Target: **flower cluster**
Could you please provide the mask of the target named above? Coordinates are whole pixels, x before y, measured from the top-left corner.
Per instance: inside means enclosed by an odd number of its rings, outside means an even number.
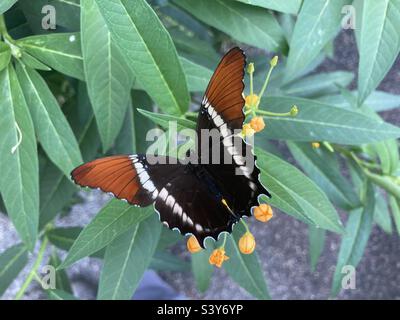
[[[298,107],[294,105],[289,112],[285,113],[276,113],[258,109],[262,97],[267,89],[269,81],[272,71],[278,63],[278,56],[274,56],[270,61],[270,68],[268,72],[263,86],[261,90],[258,95],[253,92],[253,75],[255,68],[253,63],[249,63],[247,70],[250,78],[250,92],[245,98],[245,113],[247,122],[243,124],[242,131],[242,135],[245,137],[251,137],[256,133],[262,131],[266,126],[263,116],[296,116],[298,113]]]
[[[249,230],[247,225],[243,219],[241,219],[241,223],[243,223],[245,227],[246,231],[240,239],[239,238],[238,245],[239,249],[242,254],[252,254],[254,251],[256,246],[256,242],[253,234]],[[226,233],[222,244],[219,248],[214,249],[209,258],[209,263],[219,268],[221,267],[223,263],[229,259],[229,256],[226,255],[225,246],[227,238],[227,234]],[[261,204],[254,209],[254,215],[256,219],[262,222],[268,222],[272,218],[273,214],[272,208],[267,204]],[[190,253],[194,254],[201,251],[202,249],[196,237],[192,235],[187,239],[187,248]]]

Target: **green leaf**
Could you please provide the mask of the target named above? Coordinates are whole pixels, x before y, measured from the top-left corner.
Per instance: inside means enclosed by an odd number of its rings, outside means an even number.
[[[24,268],[28,261],[27,249],[23,244],[19,244],[7,249],[0,254],[0,296],[1,296],[20,272]]]
[[[297,14],[301,6],[302,2],[302,0],[281,1],[282,0],[235,0],[251,5],[258,6],[273,10],[291,14]]]
[[[138,0],[134,2],[125,0],[96,0],[96,1],[113,37],[120,47],[123,54],[134,72],[138,76],[137,80],[140,84],[158,105],[167,113],[177,115],[184,113],[187,109],[189,104],[189,97],[184,74],[182,67],[178,58],[177,53],[170,36],[152,9],[145,0]]]
[[[374,222],[382,228],[386,233],[391,234],[392,232],[392,225],[388,204],[385,197],[383,193],[381,192],[376,188],[375,189],[375,205],[373,217],[374,218]]]
[[[164,272],[168,271],[177,272],[186,272],[190,269],[190,265],[187,261],[180,259],[176,256],[170,253],[165,251],[160,251],[162,252],[156,252],[153,257],[149,266],[149,268],[153,269],[154,270]]]
[[[196,286],[199,291],[203,293],[208,289],[214,270],[214,266],[209,263],[209,258],[212,253],[214,249],[214,244],[211,240],[206,243],[206,248],[198,252],[191,255],[191,263],[193,275],[195,280]]]
[[[263,133],[270,139],[279,139],[301,141],[327,141],[335,143],[354,145],[400,137],[400,129],[379,119],[373,119],[368,116],[355,111],[348,110],[312,100],[300,98],[284,97],[276,97],[264,97],[262,101],[262,106],[268,106],[267,108],[260,106],[272,112],[281,112],[287,110],[293,105],[299,106],[299,114],[295,117],[286,117],[264,116],[267,125]]]
[[[368,184],[368,188],[366,198],[367,201],[364,209],[360,208],[350,212],[346,226],[346,233],[342,236],[342,240],[338,255],[338,259],[333,279],[331,294],[332,297],[336,296],[340,291],[343,274],[342,271],[344,266],[350,265],[356,268],[363,255],[366,246],[371,232],[373,219],[375,195],[371,184]]]
[[[160,251],[165,249],[175,244],[179,241],[184,239],[184,237],[181,233],[176,230],[172,230],[167,227],[163,225],[161,232],[160,239],[157,247],[157,251]]]
[[[309,225],[308,229],[309,241],[309,242],[310,264],[312,273],[313,271],[314,273],[319,259],[324,248],[326,235],[326,231],[323,229],[315,227],[316,226]]]
[[[58,248],[62,250],[69,251],[75,241],[84,228],[80,227],[61,227],[59,228],[54,228],[46,231],[46,235],[51,243]],[[99,258],[103,258],[105,252],[104,248],[98,251],[91,254],[91,257]]]
[[[0,190],[8,213],[17,231],[29,250],[33,250],[37,237],[39,213],[38,158],[37,153],[37,147],[32,120],[30,114],[14,69],[10,64],[7,69],[0,72],[0,138],[0,167],[2,171],[0,177]],[[17,128],[19,128],[22,134],[21,144],[16,148],[14,153],[11,152],[12,148],[16,145],[20,137]]]
[[[31,113],[39,141],[52,162],[63,171],[65,175],[69,177],[71,170],[83,162],[79,147],[71,128],[60,108],[56,99],[51,92],[43,78],[35,71],[18,63],[17,68],[17,74],[24,92],[24,95]]]
[[[400,95],[396,95],[382,91],[373,91],[367,98],[364,102],[364,104],[370,107],[377,112],[390,110],[396,108],[400,107]],[[329,95],[318,97],[317,100],[321,102],[345,108],[354,107],[349,104],[347,99],[341,94],[335,95]],[[352,91],[351,94],[356,100],[358,93],[358,91]]]
[[[7,11],[8,10],[18,1],[16,0],[2,0],[0,4],[0,15]]]
[[[300,10],[290,43],[290,48],[285,76],[285,83],[293,79],[315,59],[328,42],[334,38],[340,29],[340,25],[342,18],[341,10],[344,5],[352,2],[348,0],[305,0]]]
[[[56,289],[61,290],[71,294],[73,293],[67,273],[63,270],[57,270],[56,273]],[[53,251],[50,257],[48,264],[56,268],[61,264],[61,261],[58,255],[55,251]]]
[[[0,71],[7,67],[11,59],[11,50],[9,46],[3,42],[0,42]]]
[[[292,165],[269,153],[256,147],[257,164],[261,172],[261,181],[268,189],[272,193],[272,198],[267,201],[272,205],[284,211],[309,223],[312,222],[315,226],[336,232],[341,233],[343,229],[341,222],[337,213],[325,195],[313,181]]]
[[[259,299],[270,299],[266,283],[258,256],[256,252],[245,255],[240,252],[238,245],[238,241],[245,232],[244,226],[240,223],[237,223],[234,228],[232,235],[229,235],[226,244],[226,253],[229,257],[229,260],[225,261],[223,265],[224,268],[233,280],[255,297]]]
[[[135,123],[133,106],[130,100],[124,119],[122,127],[116,139],[114,146],[115,150],[117,154],[132,154],[137,153],[137,149],[136,145],[137,141],[136,136]]]
[[[81,20],[81,37],[84,62],[85,77],[87,82],[88,91],[95,115],[98,128],[103,145],[103,150],[106,151],[111,147],[122,126],[130,97],[130,90],[133,84],[133,76],[120,51],[113,39],[109,30],[99,10],[95,0],[82,1]]]
[[[117,238],[113,242],[108,245],[104,259],[104,263],[100,277],[99,288],[97,296],[98,299],[122,300],[127,300],[131,299],[145,271],[148,267],[150,263],[158,242],[161,230],[161,224],[157,215],[154,213],[149,217],[136,224],[128,231]]]
[[[346,87],[350,84],[354,77],[353,72],[339,71],[324,73],[322,72],[314,75],[310,75],[285,85],[280,90],[286,95],[290,95],[302,97],[321,95],[337,92],[339,91],[338,86],[342,87]]]
[[[379,2],[371,0],[363,0],[361,7],[361,14],[357,16],[361,19],[359,34],[359,53],[360,57],[358,73],[358,86],[359,90],[358,101],[360,105],[379,84],[390,69],[398,55],[400,51],[400,36],[398,32],[400,28],[400,0],[384,0]]]
[[[169,122],[172,121],[177,123],[177,126],[178,130],[187,129],[185,128],[195,129],[197,124],[193,121],[183,118],[170,115],[157,113],[148,111],[147,110],[137,109],[138,112],[151,120],[165,129],[169,129]]]
[[[203,92],[205,91],[210,80],[212,76],[213,72],[209,69],[189,60],[184,57],[180,57],[180,60],[185,73],[189,91],[192,92]]]
[[[327,195],[332,202],[338,206],[347,209],[354,208],[361,205],[357,195],[348,181],[342,176],[338,162],[335,154],[328,151],[324,148],[321,148],[316,150],[308,143],[298,143],[288,142],[288,146],[293,156],[307,174]]]
[[[29,68],[46,71],[50,71],[52,69],[47,66],[29,54],[27,52],[23,51],[20,59],[24,65],[28,66]]]
[[[209,25],[226,33],[235,39],[242,42],[253,46],[271,51],[283,52],[287,50],[287,43],[283,31],[273,15],[269,13],[265,8],[250,6],[242,3],[226,0],[173,0],[174,3],[186,10],[198,19]]]
[[[76,297],[69,293],[62,290],[55,289],[53,290],[46,290],[46,292],[50,300],[78,300]]]
[[[397,231],[397,232],[400,236],[400,207],[399,202],[395,197],[391,196],[389,196],[389,201],[393,217]]]
[[[72,246],[67,256],[59,268],[65,268],[69,266],[80,259],[90,255],[105,247],[121,234],[128,230],[131,226],[143,220],[151,215],[154,211],[152,207],[142,208],[135,207],[120,200],[114,199],[108,203],[82,231]]]
[[[396,140],[392,139],[393,140],[387,140],[376,143],[371,146],[374,150],[379,158],[382,170],[384,174],[390,175],[394,173],[397,169],[399,164],[399,154],[398,145]]]
[[[133,90],[132,93],[132,103],[134,111],[134,125],[135,131],[136,145],[135,143],[137,153],[147,153],[147,148],[150,144],[150,142],[146,141],[146,136],[148,131],[152,128],[154,128],[154,125],[152,121],[138,112],[138,107],[143,108],[147,110],[153,110],[153,103],[149,96],[143,91],[139,91]]]
[[[29,53],[50,67],[62,73],[81,80],[85,79],[83,67],[83,61],[81,49],[80,33],[52,33],[52,34],[32,36],[18,40],[17,43],[19,45]]]

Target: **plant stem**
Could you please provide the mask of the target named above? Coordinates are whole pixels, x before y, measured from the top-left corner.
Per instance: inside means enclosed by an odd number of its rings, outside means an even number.
[[[259,102],[261,99],[264,93],[267,88],[272,72],[272,71],[274,67],[272,66],[270,66],[270,68],[268,72],[267,76],[261,90],[259,94],[259,99],[257,105],[258,107]]]
[[[3,35],[4,37],[4,34],[7,34],[6,23],[5,25],[4,15],[0,15],[0,35]]]
[[[250,232],[249,228],[247,224],[244,220],[243,218],[239,220],[241,221],[241,222],[244,226],[246,230],[246,232]]]
[[[220,247],[223,248],[224,248],[226,244],[227,238],[227,233],[224,233],[224,237],[222,246]]]
[[[20,300],[23,296],[25,292],[34,278],[35,278],[36,272],[40,265],[43,259],[44,254],[48,243],[48,241],[47,237],[44,237],[44,238],[41,245],[36,259],[31,270],[20,289],[17,293],[14,299],[15,300]]]
[[[291,116],[291,112],[290,111],[285,113],[278,113],[262,110],[258,110],[260,109],[256,110],[256,113],[260,115],[273,116],[281,116],[279,117],[286,116]]]

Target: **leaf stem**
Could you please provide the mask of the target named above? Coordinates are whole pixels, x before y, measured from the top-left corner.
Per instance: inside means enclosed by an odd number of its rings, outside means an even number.
[[[278,113],[262,110],[258,109],[257,108],[256,113],[260,115],[273,116],[283,117],[284,116],[290,116],[292,115],[290,111],[285,113]]]
[[[19,300],[22,298],[30,284],[35,277],[37,271],[43,259],[45,251],[47,247],[48,243],[48,239],[49,238],[45,237],[44,238],[41,245],[36,259],[29,274],[28,275],[20,289],[17,293],[14,299],[15,300]]]
[[[261,90],[259,94],[259,99],[257,103],[257,108],[262,97],[268,86],[269,81],[272,73],[272,71],[274,68],[271,64],[268,72],[267,75],[267,76]]]
[[[243,218],[239,220],[242,222],[240,223],[242,223],[246,230],[246,232],[250,232],[249,228],[247,224],[244,220]]]

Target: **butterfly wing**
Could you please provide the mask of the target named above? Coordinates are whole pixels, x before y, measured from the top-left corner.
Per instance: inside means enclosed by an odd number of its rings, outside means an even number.
[[[197,124],[197,130],[199,138],[199,146],[201,146],[201,129],[218,129],[220,134],[220,160],[224,159],[224,151],[229,153],[233,164],[212,164],[211,157],[208,164],[203,164],[224,192],[232,197],[231,201],[234,211],[242,215],[250,215],[250,208],[257,205],[257,198],[261,193],[270,197],[270,193],[259,182],[260,171],[255,165],[256,158],[252,152],[252,148],[239,136],[234,134],[234,130],[241,130],[244,119],[243,109],[245,102],[243,95],[244,85],[243,81],[246,59],[242,50],[236,47],[232,49],[224,56],[214,72],[203,98]],[[198,154],[201,159],[205,151],[211,156],[213,151],[200,149]],[[251,157],[252,163],[246,162]],[[209,147],[213,148],[210,142]]]
[[[202,247],[204,239],[209,236],[217,239],[218,235],[223,231],[231,232],[233,223],[236,221],[232,215],[227,209],[209,189],[205,183],[194,173],[191,166],[167,163],[166,158],[161,158],[161,163],[155,164],[150,164],[145,155],[119,155],[110,157],[101,158],[84,164],[72,171],[71,175],[73,180],[80,186],[100,189],[105,192],[112,193],[116,198],[125,200],[131,204],[142,207],[147,206],[154,202],[154,206],[160,216],[160,220],[172,229],[177,228],[183,234],[189,233],[195,235]]]

